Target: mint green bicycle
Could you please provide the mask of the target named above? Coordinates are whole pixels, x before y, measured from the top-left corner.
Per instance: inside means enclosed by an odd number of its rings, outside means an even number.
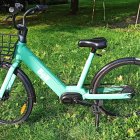
[[[26,11],[23,17],[23,24],[16,24],[16,16],[22,7],[23,6],[19,4],[14,7],[9,9],[12,15],[13,23],[14,27],[18,30],[18,41],[15,41],[16,36],[10,35],[1,34],[0,51],[0,116],[0,124],[16,124],[21,123],[27,119],[32,111],[33,105],[36,101],[35,91],[31,82],[27,75],[23,71],[20,67],[23,62],[25,64],[38,76],[54,91],[63,104],[78,104],[87,106],[92,107],[93,112],[95,115],[96,121],[96,127],[99,123],[99,114],[104,113],[107,115],[115,116],[128,117],[132,115],[140,115],[140,59],[132,57],[126,58],[122,58],[114,61],[106,65],[96,73],[92,80],[91,84],[88,88],[84,86],[84,82],[86,77],[92,61],[95,55],[101,56],[95,52],[99,49],[103,49],[107,47],[107,41],[105,38],[101,37],[91,39],[81,40],[78,42],[79,47],[91,48],[91,51],[86,62],[78,82],[77,85],[72,85],[68,86],[55,76],[48,67],[43,64],[28,48],[26,44],[27,33],[28,29],[26,25],[26,16],[37,11],[42,11],[47,9],[47,6],[39,5]]]

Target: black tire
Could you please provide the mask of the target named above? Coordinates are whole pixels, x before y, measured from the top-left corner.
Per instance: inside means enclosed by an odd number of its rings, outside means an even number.
[[[29,79],[25,74],[23,71],[18,68],[17,68],[14,73],[16,76],[16,78],[12,87],[10,91],[6,91],[4,94],[3,98],[0,101],[0,124],[17,124],[21,123],[26,120],[29,116],[31,112],[33,107],[33,103],[35,102],[35,94],[34,89]],[[0,68],[0,88],[4,79],[7,72],[10,66],[10,64],[2,64]]]
[[[108,115],[115,116],[125,116],[123,117],[130,116],[136,114],[136,115],[140,115],[140,59],[134,58],[123,58],[114,61],[108,64],[99,71],[94,78],[91,85],[91,90],[93,94],[98,94],[99,92],[99,90],[98,89],[102,87],[107,87],[114,86],[115,83],[115,86],[123,87],[121,92],[119,93],[132,93],[133,97],[131,99],[119,100],[96,100],[96,104],[100,103],[101,105],[102,111]],[[108,92],[111,94],[112,92]],[[113,92],[113,93],[117,93],[115,92]]]

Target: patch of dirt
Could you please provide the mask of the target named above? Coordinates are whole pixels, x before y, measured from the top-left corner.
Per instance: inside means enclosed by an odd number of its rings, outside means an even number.
[[[129,25],[135,25],[136,23],[136,18],[138,17],[134,16],[133,16],[126,18],[124,21],[116,23],[112,23],[114,24],[109,26],[112,28],[124,28],[128,26]],[[137,22],[137,24],[140,24],[140,15]]]

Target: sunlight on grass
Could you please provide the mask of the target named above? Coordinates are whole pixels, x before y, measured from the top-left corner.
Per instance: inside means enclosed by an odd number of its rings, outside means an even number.
[[[103,21],[103,10],[101,1],[97,2],[96,13],[93,24],[91,21],[92,8],[91,1],[88,2],[83,0],[80,6],[80,10],[77,15],[68,15],[69,5],[60,5],[50,6],[48,12],[28,17],[28,24],[29,28],[28,35],[28,45],[33,52],[61,79],[68,84],[76,84],[78,80],[84,64],[91,49],[79,48],[78,49],[77,44],[80,39],[86,39],[103,36],[108,40],[108,46],[104,51],[100,50],[97,52],[103,55],[102,57],[96,57],[96,58],[89,72],[89,74],[85,82],[86,83],[90,84],[95,73],[102,67],[109,62],[119,58],[133,56],[140,58],[140,54],[139,50],[140,46],[140,38],[139,40],[140,32],[140,26],[128,25],[126,19],[136,15],[138,0],[118,1],[106,1],[106,21]],[[10,140],[17,138],[21,140],[25,139],[36,140],[68,140],[102,140],[119,139],[117,140],[126,139],[138,139],[140,136],[140,119],[136,116],[129,118],[114,118],[102,116],[100,126],[98,132],[95,128],[94,123],[95,119],[91,113],[91,109],[85,107],[73,105],[68,106],[61,104],[57,96],[34,75],[27,67],[23,65],[22,68],[32,81],[37,95],[37,103],[34,107],[33,111],[27,122],[17,126],[0,126],[0,139],[3,140],[7,139]],[[16,30],[12,28],[11,21],[5,22],[2,20],[7,16],[4,14],[0,14],[0,32],[11,33],[16,33]]]

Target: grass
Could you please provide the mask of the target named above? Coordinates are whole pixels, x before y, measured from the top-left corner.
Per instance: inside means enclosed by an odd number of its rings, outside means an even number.
[[[102,67],[109,62],[122,57],[134,56],[140,58],[140,54],[139,50],[140,42],[139,35],[140,37],[140,26],[135,27],[134,25],[128,23],[134,23],[132,16],[136,15],[139,1],[137,0],[121,1],[106,1],[106,21],[103,21],[103,13],[102,2],[96,2],[96,13],[94,17],[94,21],[91,20],[92,10],[91,0],[88,2],[83,0],[80,4],[81,6],[80,10],[77,15],[68,15],[69,5],[60,5],[50,6],[48,12],[33,16],[28,17],[29,25],[28,44],[34,53],[41,58],[56,75],[68,84],[73,84],[77,83],[79,76],[89,52],[89,49],[77,48],[77,43],[79,39],[91,38],[99,36],[105,37],[108,41],[108,46],[105,52],[99,51],[104,56],[96,57],[85,83],[90,83],[93,77],[94,73],[98,71]],[[138,117],[134,116],[130,118],[113,118],[102,116],[100,126],[98,132],[95,128],[94,123],[94,119],[89,108],[80,106],[72,105],[68,106],[61,104],[57,96],[47,87],[28,69],[23,65],[22,67],[33,83],[36,91],[37,99],[37,104],[35,105],[31,115],[27,121],[21,125],[9,126],[0,125],[0,139],[3,140],[7,139],[10,140],[17,139],[21,140],[25,139],[34,140],[45,140],[43,139],[52,140],[114,140],[118,139],[123,140],[127,139],[131,140],[133,139],[137,140],[140,136],[140,121]],[[1,23],[0,24],[0,32],[11,33],[16,33],[9,22],[7,23],[2,20],[6,17],[6,14],[0,14]]]

